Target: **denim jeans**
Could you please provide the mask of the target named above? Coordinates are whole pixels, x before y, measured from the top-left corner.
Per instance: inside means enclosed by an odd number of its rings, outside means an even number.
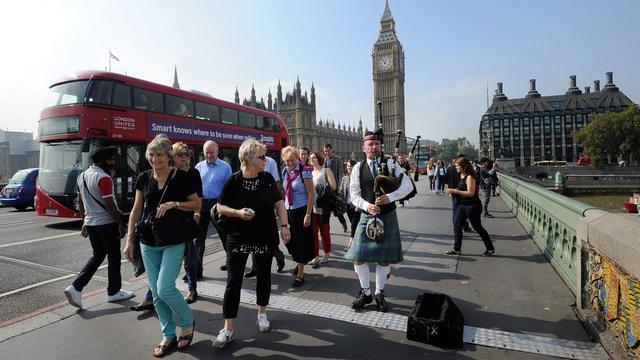
[[[115,295],[121,288],[121,274],[120,269],[121,265],[120,238],[118,228],[114,222],[110,224],[91,226],[86,226],[93,251],[93,255],[87,262],[73,283],[76,290],[81,291],[88,283],[106,257],[108,258],[108,286],[107,291],[108,295]]]
[[[173,339],[176,335],[176,323],[173,315],[176,314],[179,320],[179,326],[184,328],[192,325],[194,320],[192,311],[180,292],[176,287],[175,283],[180,271],[185,245],[183,244],[156,247],[141,244],[141,252],[152,293],[156,312],[160,321],[163,337],[165,339]]]
[[[487,250],[495,250],[487,230],[482,227],[480,216],[483,208],[479,205],[464,205],[460,204],[454,216],[454,250],[461,251],[463,229],[462,229],[464,221],[469,220],[474,230],[482,239]]]

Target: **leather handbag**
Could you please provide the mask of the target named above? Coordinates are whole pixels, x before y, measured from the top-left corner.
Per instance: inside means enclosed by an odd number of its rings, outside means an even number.
[[[444,348],[460,348],[463,344],[464,318],[461,312],[449,296],[439,293],[433,293],[425,292],[417,298],[414,307],[408,316],[407,329],[406,335],[408,339],[425,343]]]

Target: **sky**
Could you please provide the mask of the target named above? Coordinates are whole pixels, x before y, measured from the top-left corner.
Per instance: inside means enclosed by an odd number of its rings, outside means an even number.
[[[60,0],[40,1],[7,1],[0,15],[0,70],[0,129],[36,131],[41,107],[49,86],[61,77],[80,70],[103,69],[108,66],[109,48],[120,61],[112,60],[112,71],[171,86],[176,65],[181,88],[208,92],[218,98],[233,101],[236,85],[242,98],[249,97],[251,86],[255,85],[257,97],[266,97],[269,90],[274,94],[279,79],[285,93],[291,90],[298,76],[304,91],[315,85],[317,97],[317,118],[355,126],[361,118],[365,127],[373,128],[374,105],[371,55],[378,33],[385,0],[221,0],[179,1],[151,0],[127,1]],[[405,54],[405,106],[407,135],[440,141],[444,138],[466,137],[477,146],[479,120],[487,108],[487,89],[491,97],[498,82],[504,82],[504,93],[510,98],[523,98],[529,89],[529,79],[537,78],[537,89],[543,96],[563,94],[569,86],[569,76],[575,74],[581,90],[598,78],[604,87],[606,71],[613,71],[615,84],[635,103],[640,103],[640,32],[637,24],[640,0],[579,1],[471,0],[389,0],[390,7]]]

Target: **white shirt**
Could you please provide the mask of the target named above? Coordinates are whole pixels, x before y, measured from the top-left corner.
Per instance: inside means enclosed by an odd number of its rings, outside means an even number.
[[[361,162],[358,162],[353,168],[352,170],[349,187],[351,202],[355,207],[365,211],[368,211],[368,205],[373,205],[361,197],[360,182],[360,178],[359,178]],[[408,176],[403,176],[400,186],[396,191],[386,194],[391,202],[397,201],[405,197],[413,190],[413,186]],[[397,164],[394,165],[392,159],[387,159],[387,164],[390,174],[393,168],[395,168],[396,177],[402,173],[402,168]],[[364,171],[371,171],[371,163],[373,160],[367,158],[366,162],[368,169],[364,169]],[[380,167],[378,163],[376,167]]]
[[[280,182],[281,181],[277,165],[275,160],[267,156],[265,156],[265,166],[264,171],[269,172],[273,177],[276,182]]]

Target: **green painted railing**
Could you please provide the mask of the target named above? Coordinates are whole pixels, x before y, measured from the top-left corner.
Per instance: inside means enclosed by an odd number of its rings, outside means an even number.
[[[501,172],[499,176],[500,182],[500,196],[548,259],[566,283],[575,294],[579,293],[580,285],[578,279],[578,271],[580,264],[576,232],[576,228],[578,219],[584,217],[585,211],[593,207],[588,205],[519,179],[510,176]]]

